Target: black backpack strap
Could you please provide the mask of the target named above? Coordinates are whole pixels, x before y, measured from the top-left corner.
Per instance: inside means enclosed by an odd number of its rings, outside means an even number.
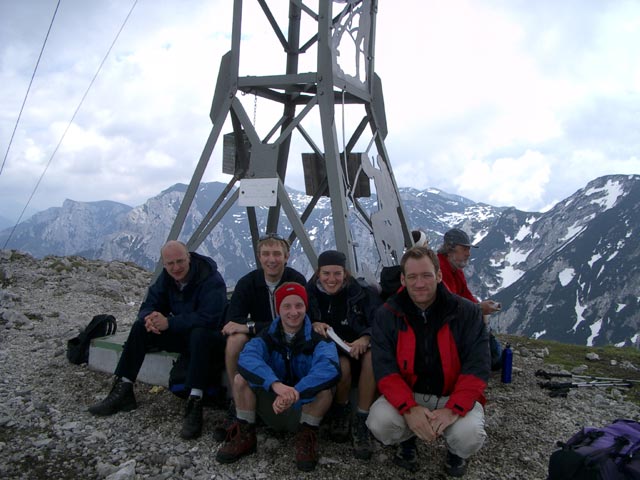
[[[105,335],[114,335],[117,331],[117,322],[115,317],[111,315],[106,315],[107,325]]]
[[[114,316],[107,314],[101,314],[93,317],[89,324],[79,335],[71,339],[67,343],[67,357],[70,362],[76,364],[86,363],[88,360],[90,343],[92,339],[99,337],[116,334],[117,328],[117,323]]]
[[[101,314],[93,317],[91,321],[80,335],[81,340],[85,339],[90,340],[98,337],[115,334],[117,329],[117,324],[114,316],[106,314]]]

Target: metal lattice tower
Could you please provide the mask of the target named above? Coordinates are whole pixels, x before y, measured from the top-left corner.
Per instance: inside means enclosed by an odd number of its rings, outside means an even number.
[[[234,176],[188,241],[189,248],[196,249],[235,203],[246,208],[254,249],[260,235],[255,207],[269,206],[265,232],[278,232],[282,211],[290,225],[289,241],[298,240],[311,265],[317,266],[317,254],[304,224],[322,196],[330,197],[336,248],[346,254],[349,269],[357,275],[364,273],[350,226],[356,220],[372,234],[382,265],[396,264],[405,247],[412,244],[405,215],[384,143],[387,129],[381,82],[374,70],[377,0],[317,0],[313,10],[304,0],[289,0],[285,21],[289,25],[286,34],[280,27],[275,9],[282,9],[284,0],[255,0],[284,52],[282,63],[286,71],[280,75],[239,76],[242,40],[243,0],[235,0],[233,10],[232,49],[222,57],[210,114],[212,128],[168,238],[177,240],[226,120],[230,118],[234,131],[224,136],[224,172]],[[306,189],[311,200],[301,215],[297,212],[284,187],[293,141],[303,145],[311,152],[302,154]],[[273,106],[280,112],[265,136],[260,139],[256,126],[256,103],[252,119],[245,106],[247,93]],[[378,197],[374,212],[364,209],[359,198],[369,196],[371,179]],[[299,66],[303,59],[308,62],[317,70],[300,74]],[[312,25],[308,39],[302,44],[303,20]],[[314,138],[318,120],[321,128],[320,138]]]

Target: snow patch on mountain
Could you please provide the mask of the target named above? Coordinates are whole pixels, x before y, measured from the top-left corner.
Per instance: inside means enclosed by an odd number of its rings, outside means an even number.
[[[560,282],[563,287],[569,284],[574,277],[575,275],[575,270],[572,268],[566,268],[558,274],[558,278]]]
[[[594,187],[589,189],[585,192],[585,196],[596,198],[591,199],[592,203],[600,205],[605,210],[612,208],[620,197],[624,195],[624,188],[620,181],[614,180],[608,180],[604,186],[600,187]]]

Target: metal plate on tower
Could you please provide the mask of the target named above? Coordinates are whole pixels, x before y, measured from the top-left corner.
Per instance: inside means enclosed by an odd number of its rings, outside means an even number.
[[[250,207],[257,207],[261,206],[272,207],[277,205],[278,178],[261,178],[259,179],[242,179],[240,183],[240,189],[238,202],[239,206]]]

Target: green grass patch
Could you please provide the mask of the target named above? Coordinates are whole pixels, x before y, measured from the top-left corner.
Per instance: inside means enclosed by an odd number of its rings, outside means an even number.
[[[510,343],[515,349],[525,347],[531,350],[541,350],[546,348],[550,354],[544,358],[545,365],[559,367],[570,372],[574,368],[585,364],[589,368],[580,375],[634,380],[632,388],[618,387],[626,399],[640,405],[640,364],[640,350],[634,348],[609,346],[599,347],[592,347],[542,340],[499,334],[499,338],[503,344]],[[587,360],[586,355],[591,352],[599,356],[598,360]],[[568,378],[557,381],[571,381]]]

